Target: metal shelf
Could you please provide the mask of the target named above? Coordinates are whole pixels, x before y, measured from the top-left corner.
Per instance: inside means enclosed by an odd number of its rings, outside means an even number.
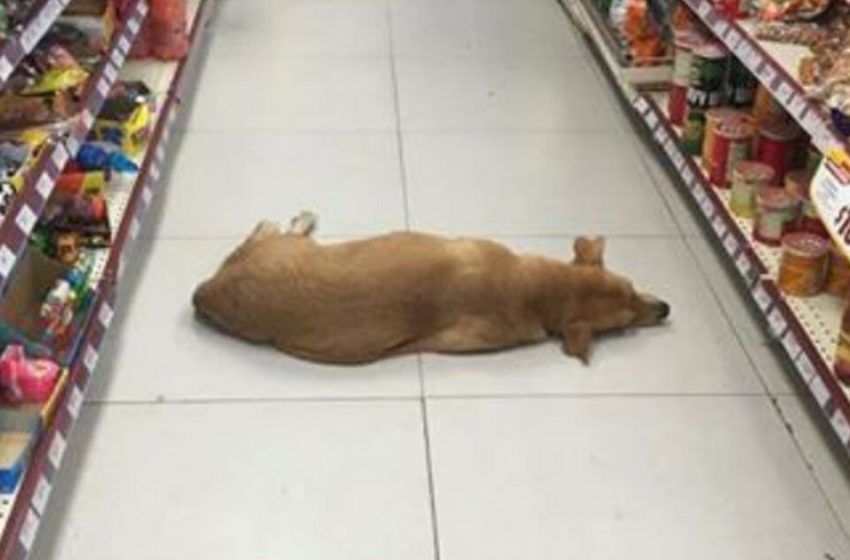
[[[0,295],[4,292],[15,265],[27,246],[29,236],[39,216],[43,211],[57,180],[69,158],[74,157],[87,136],[113,84],[140,29],[148,10],[147,0],[135,0],[125,20],[113,39],[103,60],[90,77],[84,89],[82,109],[72,121],[67,134],[51,141],[42,150],[37,160],[27,172],[24,185],[7,215],[0,226]]]
[[[679,179],[678,183],[690,196],[738,272],[740,278],[762,316],[770,333],[782,346],[800,378],[818,404],[846,452],[850,455],[850,395],[832,373],[833,355],[840,325],[842,306],[838,299],[826,295],[810,298],[794,298],[781,293],[775,281],[779,258],[779,250],[763,246],[751,237],[751,221],[738,218],[729,209],[728,196],[711,185],[698,159],[684,154],[680,149],[679,132],[670,122],[664,109],[666,96],[662,94],[638,94],[633,97],[632,104],[661,150],[665,153]]]
[[[708,27],[773,95],[812,138],[814,145],[823,153],[827,153],[830,149],[846,147],[846,141],[834,128],[829,118],[818,104],[810,100],[796,77],[796,65],[799,57],[806,53],[806,49],[756,39],[752,34],[753,26],[751,22],[731,20],[717,11],[709,0],[683,0],[686,5],[691,8]]]
[[[202,35],[214,0],[189,0],[191,11],[191,52],[181,63],[134,62],[135,68],[145,67],[146,74],[157,77],[157,83],[163,85],[164,98],[155,115],[155,123],[149,144],[141,158],[141,168],[132,188],[111,204],[120,205],[120,221],[103,266],[103,273],[95,288],[96,298],[84,328],[79,354],[75,356],[69,368],[69,379],[59,401],[54,421],[43,430],[33,451],[19,487],[5,505],[7,515],[0,518],[0,560],[25,560],[29,554],[48,504],[53,485],[96,368],[98,354],[114,315],[114,305],[121,271],[158,187],[167,146],[172,137],[171,131],[178,112],[188,67],[197,62]]]

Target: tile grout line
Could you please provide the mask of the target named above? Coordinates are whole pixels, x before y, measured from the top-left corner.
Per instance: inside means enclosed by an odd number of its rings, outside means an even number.
[[[427,481],[429,497],[429,504],[432,532],[432,543],[435,560],[441,560],[441,555],[437,509],[433,468],[433,461],[431,445],[430,429],[428,415],[428,405],[427,400],[423,395],[420,399],[420,405],[422,422],[425,457],[427,468]]]
[[[408,181],[400,109],[400,99],[393,34],[392,14],[389,0],[385,0],[384,4],[387,29],[388,53],[392,85],[393,103],[395,122],[395,134],[398,153],[399,167],[404,213],[405,229],[410,230],[410,209],[408,187]]]

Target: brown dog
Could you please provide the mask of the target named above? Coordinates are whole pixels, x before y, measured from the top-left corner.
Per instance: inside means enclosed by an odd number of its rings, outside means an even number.
[[[268,343],[282,351],[314,361],[342,363],[364,363],[395,354],[410,352],[467,352],[500,349],[556,337],[562,339],[566,353],[587,361],[592,335],[601,332],[660,323],[669,315],[670,306],[654,297],[636,292],[629,281],[602,268],[603,239],[578,238],[574,243],[575,259],[571,264],[537,256],[515,254],[498,243],[474,239],[452,239],[416,233],[397,233],[356,241],[321,246],[310,237],[316,218],[306,213],[294,219],[286,234],[267,221],[260,224],[243,244],[228,257],[214,276],[196,289],[193,301],[198,316],[229,334],[258,343]]]

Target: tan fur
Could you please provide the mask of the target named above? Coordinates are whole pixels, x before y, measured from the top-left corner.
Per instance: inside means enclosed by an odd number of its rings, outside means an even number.
[[[308,237],[316,218],[308,213],[295,218],[289,232],[282,234],[274,224],[263,221],[246,241],[229,256],[214,277],[200,285],[192,298],[198,315],[229,334],[257,343],[270,344],[282,351],[318,362],[361,363],[404,352],[468,352],[500,349],[558,336],[568,354],[587,360],[592,335],[608,330],[656,323],[663,319],[670,307],[654,298],[637,294],[627,280],[602,269],[603,241],[581,238],[575,242],[576,260],[570,264],[537,256],[516,254],[499,244],[481,239],[453,239],[418,233],[395,233],[356,241],[323,245]]]

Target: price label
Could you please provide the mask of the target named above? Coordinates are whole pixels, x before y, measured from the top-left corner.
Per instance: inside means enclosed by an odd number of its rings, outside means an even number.
[[[79,416],[80,411],[84,401],[83,393],[75,383],[70,392],[67,404],[67,409],[72,418],[75,419]]]
[[[705,216],[709,219],[713,217],[715,210],[714,205],[710,198],[706,196],[700,204],[700,206]]]
[[[850,425],[844,415],[840,410],[836,410],[831,418],[830,423],[843,444],[846,446],[850,441]]]
[[[773,83],[777,75],[775,70],[770,63],[765,64],[759,69],[758,74],[759,77],[762,81],[769,89],[773,90]]]
[[[135,36],[140,28],[141,22],[139,17],[132,17],[127,23],[127,28],[131,35]]]
[[[725,40],[728,47],[732,50],[736,52],[740,41],[741,41],[741,35],[734,26],[730,26],[726,34]]]
[[[15,254],[6,244],[0,246],[0,273],[4,278],[8,278],[17,258]]]
[[[56,431],[48,449],[47,457],[49,462],[54,469],[58,469],[61,464],[67,445],[67,443],[61,432]]]
[[[126,56],[131,46],[131,43],[129,39],[126,35],[122,35],[119,40],[117,46],[117,50],[122,53],[122,56]]]
[[[750,278],[750,273],[752,269],[752,265],[750,260],[746,252],[742,252],[735,261],[736,268],[737,268],[742,276],[746,278]]]
[[[791,98],[788,108],[789,112],[798,120],[802,120],[803,114],[807,107],[806,99],[804,95],[799,95]]]
[[[721,215],[719,213],[714,216],[712,222],[712,226],[714,230],[721,240],[725,235],[728,230],[727,226]]]
[[[94,117],[91,111],[87,108],[83,110],[81,118],[83,125],[87,131],[90,129],[94,122]],[[100,91],[101,85],[105,84],[105,80],[101,80],[98,85],[98,88]],[[108,93],[108,85],[106,85],[106,90]]]
[[[118,73],[118,68],[111,63],[107,63],[104,69],[104,77],[111,83],[113,83],[117,77]]]
[[[647,102],[643,96],[638,96],[636,101],[635,101],[634,105],[639,114],[643,115],[647,111],[649,110],[649,106]]]
[[[787,353],[792,360],[795,360],[798,355],[801,351],[801,348],[797,339],[793,332],[789,329],[783,337],[781,342]]]
[[[752,48],[747,40],[742,38],[739,42],[734,50],[736,56],[742,61],[746,64],[747,57],[752,50]]]
[[[92,345],[87,345],[84,354],[83,358],[83,362],[86,368],[90,373],[94,373],[98,358],[98,354]]]
[[[811,183],[811,196],[814,204],[825,225],[844,253],[850,256],[850,157],[844,150],[833,150],[824,157]]]
[[[725,19],[720,18],[715,21],[713,25],[713,29],[715,33],[718,37],[723,37],[729,27],[729,25]]]
[[[754,299],[761,311],[765,312],[772,304],[772,298],[760,283],[754,287],[752,293],[753,299]]]
[[[781,338],[787,328],[787,322],[781,311],[775,306],[768,316],[768,323],[771,330],[775,337]]]
[[[49,174],[45,172],[39,178],[36,184],[36,190],[42,198],[47,199],[51,193],[54,183]]]
[[[60,172],[64,169],[64,167],[67,162],[69,156],[66,150],[62,143],[57,143],[54,148],[51,157],[51,159],[56,169]]]
[[[108,81],[104,75],[99,81],[97,85],[97,91],[102,97],[106,97],[110,89],[110,85]]]
[[[37,216],[28,204],[24,204],[20,210],[15,220],[16,223],[24,236],[28,236],[32,230],[37,220]]]
[[[695,199],[700,207],[701,209],[707,195],[704,190],[700,188],[701,189],[696,189],[693,194]]]
[[[783,104],[790,109],[791,101],[795,93],[794,89],[789,82],[781,81],[776,91],[776,95]]]
[[[681,175],[685,183],[689,188],[693,188],[694,184],[694,176],[693,172],[690,168],[686,166],[682,171]]]
[[[763,58],[760,53],[751,46],[747,50],[743,60],[746,66],[753,72],[757,74],[760,72],[758,70],[763,61]]]
[[[723,240],[723,245],[726,251],[729,255],[733,257],[736,255],[739,248],[739,243],[733,234],[729,233]]]
[[[26,516],[21,526],[19,536],[19,540],[24,549],[29,552],[34,542],[40,522],[39,518],[32,508],[28,508]]]
[[[809,386],[810,389],[815,399],[822,408],[826,406],[830,399],[830,394],[828,389],[822,380],[819,376],[814,376]]]
[[[111,306],[107,303],[103,303],[99,311],[98,318],[101,324],[104,329],[108,328],[114,316],[114,312]]]
[[[805,383],[809,385],[816,373],[813,364],[806,354],[801,352],[794,362],[798,373]]]
[[[702,1],[697,4],[697,12],[701,18],[705,19],[712,10],[709,2],[705,0]]]
[[[646,114],[645,120],[648,125],[653,132],[658,124],[658,118],[655,112],[651,111]]]
[[[43,515],[45,511],[52,487],[44,475],[42,475],[39,480],[34,490],[31,502],[33,508],[39,515]]]
[[[149,206],[153,196],[152,189],[148,186],[146,187],[145,187],[142,194],[142,198],[143,202],[146,207]]]
[[[677,149],[672,156],[674,164],[677,170],[681,173],[685,164],[685,159],[683,155]]]

